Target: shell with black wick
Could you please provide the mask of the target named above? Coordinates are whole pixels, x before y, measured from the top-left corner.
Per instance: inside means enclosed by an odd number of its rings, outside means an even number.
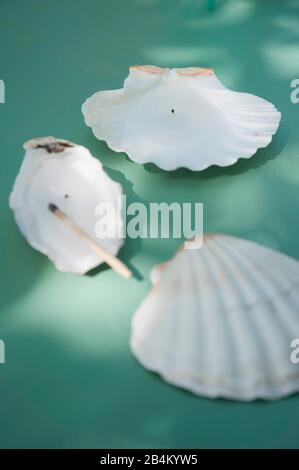
[[[228,89],[221,83],[212,70],[195,67],[170,69],[151,66],[130,66],[130,72],[122,89],[97,92],[85,101],[82,110],[86,124],[91,127],[94,134],[99,140],[105,140],[112,149],[118,152],[126,152],[133,161],[143,164],[150,162],[165,170],[173,170],[183,166],[195,171],[203,170],[211,165],[226,166],[231,165],[241,158],[249,158],[256,153],[257,149],[268,145],[278,128],[281,115],[273,104],[252,94],[236,92]]]
[[[16,222],[20,230],[31,246],[48,256],[59,270],[82,274],[101,264],[102,260],[73,233],[60,222],[49,210],[49,204],[55,204],[62,210],[79,226],[96,241],[100,243],[109,252],[114,255],[118,252],[124,241],[122,234],[123,225],[121,213],[121,201],[122,189],[119,183],[112,180],[105,172],[100,161],[93,157],[88,150],[84,147],[65,140],[52,137],[46,137],[29,140],[24,145],[26,153],[9,198],[9,203],[14,212]],[[102,202],[110,204],[116,209],[106,216],[114,218],[108,223],[115,224],[115,236],[97,240],[95,227],[98,219],[95,212],[96,207]]]

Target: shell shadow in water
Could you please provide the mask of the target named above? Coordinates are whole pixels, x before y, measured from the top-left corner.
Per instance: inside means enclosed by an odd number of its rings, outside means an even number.
[[[142,280],[142,277],[140,273],[130,261],[141,249],[141,242],[140,238],[135,239],[125,238],[124,240],[124,244],[120,251],[119,256],[130,269],[133,273],[134,278],[138,280]],[[127,179],[121,171],[109,168],[105,166],[103,167],[107,173],[113,180],[118,182],[122,186],[124,193],[128,205],[131,202],[142,202],[141,198],[136,194],[133,188],[133,184]],[[94,276],[100,273],[105,271],[110,268],[105,262],[93,269],[86,274],[89,276]]]

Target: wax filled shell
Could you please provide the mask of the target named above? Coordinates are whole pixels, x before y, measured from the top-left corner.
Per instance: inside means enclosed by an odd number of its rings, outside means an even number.
[[[299,367],[291,361],[291,345],[294,338],[299,338],[299,263],[294,259],[253,242],[225,235],[207,237],[201,249],[182,249],[169,261],[153,272],[154,285],[132,319],[130,346],[133,354],[144,367],[159,374],[168,382],[197,394],[213,398],[220,397],[245,401],[257,399],[277,399],[299,391]]]
[[[170,69],[151,66],[130,66],[130,72],[122,89],[96,92],[81,106],[86,124],[91,127],[94,134],[99,140],[105,140],[112,149],[118,152],[126,152],[133,161],[143,164],[151,162],[165,170],[173,170],[183,166],[195,171],[203,170],[211,165],[226,166],[231,165],[241,158],[248,158],[255,154],[258,148],[268,146],[279,125],[281,114],[270,102],[251,94],[231,91],[222,84],[211,69],[193,68]]]
[[[25,156],[9,199],[9,204],[14,212],[16,223],[29,244],[49,257],[58,270],[82,274],[99,265],[103,261],[90,248],[60,221],[53,214],[49,209],[49,203],[55,204],[82,229],[109,252],[114,255],[118,252],[124,241],[122,235],[121,201],[122,189],[120,184],[112,180],[103,169],[102,165],[85,147],[64,140],[50,137],[29,140],[24,144]],[[111,203],[116,210],[106,215],[111,228],[115,227],[115,237],[97,238],[95,229],[98,217],[95,212],[96,207],[101,203]],[[112,216],[116,220],[109,220]]]

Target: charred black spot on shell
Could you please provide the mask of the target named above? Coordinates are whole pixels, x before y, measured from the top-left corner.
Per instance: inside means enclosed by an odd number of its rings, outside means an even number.
[[[53,213],[55,213],[58,209],[58,208],[55,204],[51,203],[48,204],[48,209]]]
[[[174,109],[171,109],[171,113],[174,114]]]
[[[58,153],[63,152],[65,148],[69,148],[74,146],[73,145],[67,142],[61,141],[57,141],[55,142],[44,144],[39,144],[35,147],[37,148],[41,148],[45,149],[48,153]]]

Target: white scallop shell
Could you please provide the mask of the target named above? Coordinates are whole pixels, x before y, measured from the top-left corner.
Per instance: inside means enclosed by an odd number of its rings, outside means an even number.
[[[84,147],[64,140],[50,137],[29,140],[24,145],[26,153],[9,199],[9,205],[13,209],[17,225],[31,246],[48,256],[59,270],[83,274],[102,263],[101,259],[95,254],[74,234],[48,210],[49,203],[55,204],[79,225],[86,232],[112,254],[116,254],[124,242],[122,237],[97,239],[95,229],[98,218],[95,213],[96,206],[103,201],[113,204],[117,212],[116,228],[122,230],[121,208],[118,204],[118,198],[123,193],[120,185],[112,180],[104,171],[101,163]]]
[[[94,134],[99,140],[105,140],[112,149],[118,152],[126,152],[133,161],[143,164],[151,161],[164,170],[173,170],[179,167],[185,167],[195,171],[203,170],[211,165],[225,166],[233,164],[240,158],[249,158],[261,147],[266,147],[271,141],[279,125],[281,115],[273,105],[267,101],[251,94],[235,92],[228,89],[219,81],[212,70],[199,68],[172,69],[150,66],[130,66],[130,72],[122,89],[97,92],[83,104],[82,109],[86,124],[91,127]]]
[[[287,256],[252,242],[224,235],[215,235],[206,239],[202,248],[195,250],[182,249],[154,275],[155,284],[133,317],[130,344],[133,354],[144,367],[161,375],[166,381],[200,395],[241,400],[266,399],[277,399],[299,390],[299,366],[291,362],[291,341],[299,336],[299,263]]]

